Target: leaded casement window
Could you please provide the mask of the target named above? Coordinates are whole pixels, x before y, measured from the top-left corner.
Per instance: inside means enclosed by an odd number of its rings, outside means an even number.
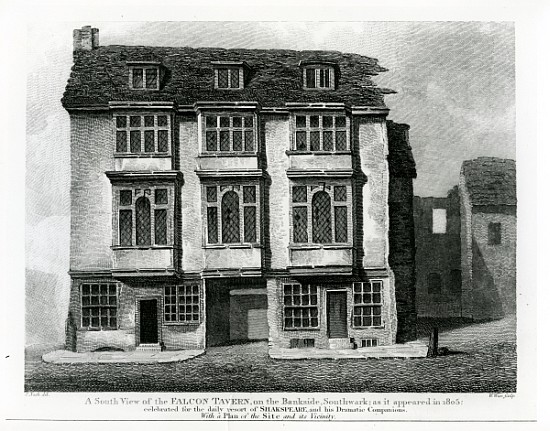
[[[382,325],[382,292],[383,284],[381,280],[374,280],[366,282],[357,282],[353,283],[353,327],[377,327]]]
[[[173,192],[171,188],[166,186],[150,186],[143,188],[126,188],[122,186],[114,189],[115,199],[115,204],[118,209],[118,240],[114,243],[119,246],[136,246],[167,245],[171,242],[173,225],[171,221],[172,213]]]
[[[204,134],[203,132],[203,151],[206,153],[252,153],[256,151],[255,125],[254,114],[225,114],[221,115],[207,114],[203,117]]]
[[[200,288],[198,283],[191,283],[189,284],[174,286],[166,286],[164,292],[164,320],[168,323],[186,323],[191,324],[200,322]]]
[[[142,155],[159,154],[169,154],[171,145],[170,127],[171,119],[169,115],[163,114],[119,115],[114,116],[116,135],[116,154],[138,154]]]
[[[205,184],[203,187],[204,199],[206,206],[206,244],[226,244],[259,243],[260,216],[259,205],[259,184],[228,185],[216,184]]]
[[[160,81],[159,78],[159,67],[155,66],[134,66],[129,68],[129,74],[130,86],[132,89],[149,90],[158,90]]]
[[[307,152],[329,152],[348,151],[350,147],[349,144],[349,119],[343,114],[336,115],[332,114],[313,114],[296,114],[294,117],[294,131],[293,150]]]
[[[292,242],[296,244],[306,243],[325,244],[349,244],[351,240],[351,231],[352,227],[351,220],[351,185],[343,183],[329,185],[325,183],[317,184],[308,184],[292,183],[291,188],[291,196]]]
[[[284,325],[284,329],[296,329],[319,328],[319,288],[315,285],[304,285],[297,283],[285,283],[283,286],[283,303]]]
[[[243,89],[243,72],[242,68],[234,67],[220,67],[215,69],[215,88],[222,89]]]
[[[115,283],[83,283],[80,290],[81,296],[81,325],[83,328],[104,330],[117,329],[117,288]]]
[[[335,75],[333,67],[327,66],[317,65],[319,66],[309,66],[303,68],[303,85],[305,89],[317,89],[330,90],[335,88]]]

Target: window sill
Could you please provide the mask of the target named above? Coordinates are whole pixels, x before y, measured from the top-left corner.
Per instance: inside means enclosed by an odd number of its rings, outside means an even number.
[[[366,330],[371,329],[380,330],[385,329],[385,325],[381,325],[383,326],[352,326],[352,329],[357,330]]]
[[[201,158],[209,158],[230,157],[257,157],[257,154],[258,155],[256,151],[250,152],[224,152],[218,151],[220,152],[203,152],[198,156]]]
[[[322,329],[318,327],[316,328],[283,328],[283,330],[287,332],[306,331],[313,331],[320,332],[321,330]]]
[[[288,247],[292,250],[314,250],[323,249],[332,250],[349,249],[353,248],[351,244],[292,244]]]
[[[117,152],[119,153],[114,153],[114,157],[117,158],[170,158],[172,154],[166,153],[125,153]]]
[[[176,248],[172,245],[152,245],[150,246],[111,246],[112,251],[113,250],[157,250],[172,249]]]
[[[173,327],[178,326],[193,327],[198,327],[203,322],[197,321],[199,322],[165,322],[167,321],[163,322],[163,326],[168,326]]]
[[[334,151],[310,151],[292,150],[288,150],[284,152],[289,156],[296,155],[350,155],[352,154],[350,150]]]
[[[256,243],[246,243],[242,244],[212,244],[204,245],[203,248],[206,249],[246,249],[259,248],[263,248],[262,244]]]

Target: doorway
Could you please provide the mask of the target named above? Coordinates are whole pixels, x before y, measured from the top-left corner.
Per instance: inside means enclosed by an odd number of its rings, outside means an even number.
[[[158,343],[158,330],[157,307],[157,299],[152,299],[148,300],[140,300],[140,344],[154,344]]]
[[[347,291],[327,291],[327,299],[328,307],[327,312],[328,334],[329,338],[348,338],[347,319]]]

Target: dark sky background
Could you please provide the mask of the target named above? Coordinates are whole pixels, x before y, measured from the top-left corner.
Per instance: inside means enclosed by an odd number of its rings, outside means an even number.
[[[457,181],[462,161],[480,156],[515,158],[515,113],[514,28],[512,23],[473,22],[303,22],[171,22],[167,23],[103,22],[50,23],[30,25],[28,32],[26,191],[26,261],[29,268],[58,275],[60,282],[56,295],[62,305],[68,301],[69,205],[69,118],[59,102],[72,64],[72,30],[87,24],[100,28],[100,45],[119,44],[139,45],[244,48],[324,49],[352,52],[377,58],[389,71],[374,78],[378,85],[396,90],[397,94],[386,96],[386,102],[391,110],[389,119],[410,124],[410,141],[417,164],[418,177],[415,182],[415,194],[422,196],[444,196]],[[63,306],[59,309],[63,320],[65,311]]]

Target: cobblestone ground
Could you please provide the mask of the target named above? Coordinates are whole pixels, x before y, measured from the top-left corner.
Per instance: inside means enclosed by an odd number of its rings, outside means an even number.
[[[30,391],[92,391],[215,392],[235,391],[240,392],[514,392],[516,388],[515,318],[507,318],[496,322],[445,328],[445,322],[426,322],[419,328],[422,336],[435,323],[440,327],[440,346],[449,348],[449,354],[434,358],[404,359],[332,360],[306,360],[280,361],[269,358],[267,354],[267,342],[262,342],[212,348],[204,355],[183,363],[133,365],[123,364],[82,364],[60,365],[42,363],[38,354],[27,355],[25,390]]]

